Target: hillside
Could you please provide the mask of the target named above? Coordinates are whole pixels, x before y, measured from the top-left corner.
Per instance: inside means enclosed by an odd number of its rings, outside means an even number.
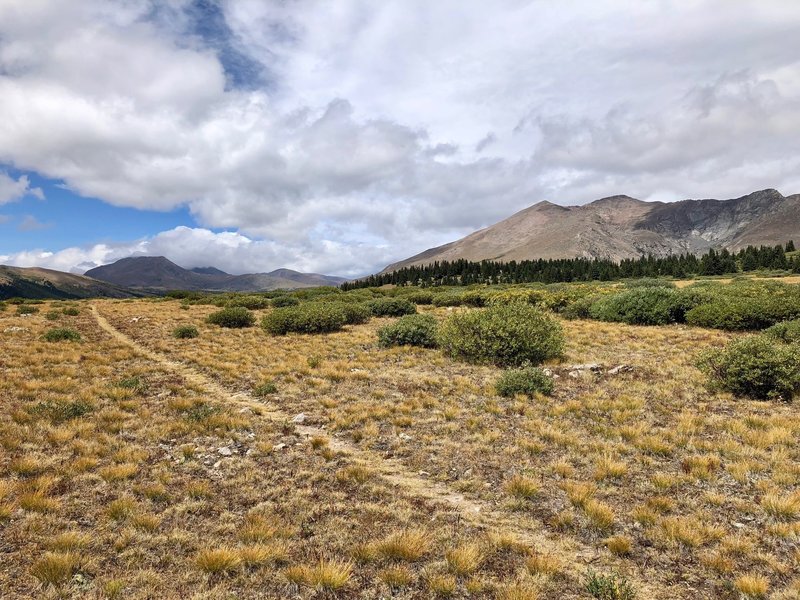
[[[89,270],[85,275],[104,281],[129,288],[155,290],[236,291],[242,292],[324,286],[337,286],[344,282],[344,278],[315,274],[308,274],[281,268],[268,273],[233,275],[212,267],[185,269],[164,257],[143,257],[124,258],[113,263]]]
[[[523,210],[500,222],[453,242],[426,251],[386,267],[384,273],[408,266],[427,264],[437,261],[465,259],[473,261],[487,260],[504,261],[543,258],[570,258],[575,257],[623,259],[647,255],[662,256],[687,252],[701,253],[711,248],[739,249],[748,245],[773,245],[800,238],[800,194],[785,197],[776,190],[767,189],[729,200],[686,200],[672,203],[648,202],[622,195],[600,199],[582,206],[562,206],[544,201]]]
[[[129,298],[143,295],[131,291],[119,286],[87,277],[41,268],[25,268],[0,265],[0,300],[14,297],[64,299],[74,299],[98,297],[121,298]]]

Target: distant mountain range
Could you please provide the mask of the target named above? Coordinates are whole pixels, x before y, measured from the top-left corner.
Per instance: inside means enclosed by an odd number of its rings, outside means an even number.
[[[749,245],[773,245],[800,239],[800,194],[785,196],[772,188],[729,200],[687,200],[669,203],[641,201],[624,195],[605,198],[580,206],[561,206],[546,201],[535,204],[494,225],[475,232],[461,239],[426,251],[388,266],[383,272],[390,272],[408,266],[463,259],[474,261],[487,260],[500,261],[581,257],[619,260],[647,255],[662,256],[681,253],[702,253],[711,248],[736,250]]]
[[[146,290],[157,292],[172,290],[248,292],[323,286],[337,286],[345,282],[345,278],[314,274],[302,273],[288,269],[280,269],[267,273],[232,275],[213,267],[206,267],[187,269],[181,267],[164,257],[142,257],[126,257],[111,264],[91,269],[84,274],[88,277],[135,290]]]
[[[97,297],[127,298],[144,295],[142,293],[133,291],[120,286],[78,275],[42,268],[25,268],[0,265],[0,300],[16,297],[25,298],[58,299],[75,299]]]

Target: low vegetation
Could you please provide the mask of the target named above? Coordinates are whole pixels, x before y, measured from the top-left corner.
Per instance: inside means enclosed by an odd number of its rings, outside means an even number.
[[[46,331],[42,336],[44,340],[49,342],[70,341],[80,341],[81,337],[79,332],[70,328],[54,328]]]
[[[347,322],[347,314],[341,306],[329,303],[310,302],[296,306],[274,309],[263,317],[261,325],[266,332],[272,335],[284,335],[292,332],[310,334],[327,333],[340,330]]]
[[[417,312],[416,306],[411,302],[402,298],[380,298],[366,303],[373,315],[379,317],[396,317],[413,314]]]
[[[495,389],[498,395],[505,397],[512,397],[518,394],[532,396],[538,393],[549,395],[553,394],[554,386],[553,378],[538,367],[526,367],[524,368],[507,370],[501,374],[495,384]]]
[[[794,396],[800,392],[800,345],[795,344],[789,345],[777,344],[766,336],[749,336],[733,341],[723,349],[710,351],[703,356],[699,365],[710,377],[714,385],[735,395],[763,400],[776,400],[791,401]]]
[[[540,285],[298,290],[237,301],[237,294],[183,294],[165,299],[93,300],[96,311],[126,338],[115,338],[101,328],[88,302],[44,302],[29,316],[0,311],[3,376],[0,380],[0,531],[4,553],[0,597],[121,598],[446,597],[610,599],[793,598],[797,592],[800,436],[797,397],[796,283],[756,280],[679,284],[658,280]],[[729,306],[750,301],[761,307],[773,302],[769,318],[752,327],[695,327],[688,317],[702,306]],[[234,327],[209,326],[207,318],[220,311],[243,310],[276,328]],[[378,299],[410,302],[418,314],[375,316],[372,307]],[[50,343],[43,336],[62,323],[79,334],[81,343]],[[172,333],[190,327],[201,334],[189,343]],[[275,307],[277,298],[293,298],[292,306]],[[57,324],[46,317],[55,310],[64,316]]]
[[[564,338],[561,326],[555,319],[534,306],[522,303],[512,303],[505,305],[497,305],[485,309],[454,314],[443,323],[440,330],[439,341],[444,352],[451,357],[477,363],[487,363],[499,366],[519,366],[527,363],[535,365],[562,355],[564,346]]]
[[[191,339],[199,337],[199,332],[196,326],[190,325],[182,325],[173,329],[172,336],[178,339]]]
[[[437,321],[432,315],[413,315],[403,316],[395,322],[385,326],[378,330],[378,336],[379,344],[384,347],[397,346],[416,346],[426,348],[437,347]]]
[[[244,307],[228,307],[211,314],[205,319],[207,323],[226,328],[242,328],[251,327],[255,324],[256,318],[254,314],[248,309]]]

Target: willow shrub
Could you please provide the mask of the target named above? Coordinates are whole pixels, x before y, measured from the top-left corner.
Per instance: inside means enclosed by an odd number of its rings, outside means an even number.
[[[527,365],[537,365],[545,361],[562,355],[565,341],[561,326],[554,318],[532,305],[521,303],[512,303],[454,314],[446,320],[440,328],[439,343],[444,353],[451,357],[469,362],[494,364],[503,367],[515,367]]]

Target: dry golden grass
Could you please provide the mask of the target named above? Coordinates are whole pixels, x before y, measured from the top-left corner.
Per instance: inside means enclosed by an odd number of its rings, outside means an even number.
[[[394,590],[409,597],[489,595],[498,598],[582,598],[583,557],[592,557],[593,569],[629,573],[641,588],[639,598],[758,598],[758,582],[766,582],[766,594],[788,598],[799,561],[792,548],[800,532],[796,494],[800,479],[800,417],[791,405],[747,401],[709,392],[693,363],[697,352],[726,343],[730,334],[682,327],[637,327],[585,321],[564,322],[568,345],[564,363],[550,365],[559,376],[554,396],[503,400],[491,390],[498,369],[452,362],[434,350],[377,347],[375,333],[386,318],[324,336],[267,337],[259,330],[221,330],[202,322],[212,308],[169,301],[96,302],[113,325],[147,349],[178,364],[176,369],[111,338],[98,327],[85,302],[74,322],[84,341],[57,346],[37,340],[46,325],[43,316],[23,319],[8,311],[0,314],[3,374],[0,393],[6,407],[0,418],[0,527],[8,551],[0,577],[0,597],[37,597],[43,584],[31,569],[48,555],[81,557],[65,572],[42,562],[40,575],[58,582],[62,596],[143,598],[224,597],[381,597]],[[568,364],[631,365],[631,372],[568,377]],[[45,409],[49,404],[81,400],[91,410],[59,422]],[[170,335],[176,325],[195,324],[202,334],[189,344]],[[317,430],[308,436],[285,422],[301,411]],[[222,549],[233,562],[214,571],[213,553],[201,569],[200,555]],[[449,490],[455,500],[440,501],[411,475]],[[488,538],[470,502],[492,511]],[[264,381],[274,382],[277,392],[258,398],[246,394]],[[405,470],[397,480],[386,481],[387,464]],[[206,387],[207,378],[228,391],[224,399]],[[363,451],[356,459],[341,450],[342,443]],[[290,417],[275,421],[269,414],[277,409]],[[443,319],[446,309],[423,309]],[[18,323],[28,331],[2,333]]]
[[[484,558],[483,550],[476,543],[467,543],[446,551],[445,558],[449,568],[454,574],[461,576],[469,575],[475,572],[480,566]]]

